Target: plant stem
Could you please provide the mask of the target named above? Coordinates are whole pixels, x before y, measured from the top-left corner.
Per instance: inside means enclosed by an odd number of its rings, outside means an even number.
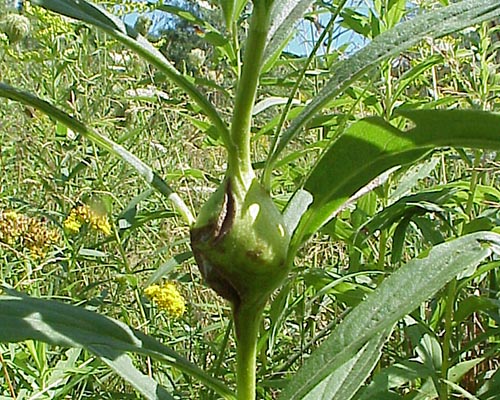
[[[252,170],[250,152],[250,134],[253,106],[255,101],[262,61],[269,25],[270,17],[268,7],[262,2],[255,2],[250,24],[243,62],[241,77],[238,83],[230,135],[230,142],[228,146],[228,172],[229,176],[238,177],[249,174],[253,174]]]
[[[237,400],[254,400],[256,397],[256,352],[257,342],[261,318],[263,310],[263,306],[256,306],[253,304],[240,304],[238,308],[234,310],[234,317],[237,347]]]
[[[450,363],[450,353],[453,325],[452,327],[455,302],[455,298],[457,294],[457,279],[455,279],[448,284],[446,297],[445,322],[445,331],[443,341],[441,379],[447,380],[448,378]],[[476,149],[469,191],[469,195],[466,206],[465,212],[468,217],[468,222],[473,219],[473,211],[474,202],[477,186],[479,183],[479,173],[477,169],[479,167],[481,159],[481,151]],[[442,382],[439,395],[440,400],[448,399],[449,391],[449,387],[446,382]],[[464,221],[461,228],[463,234],[465,223]]]
[[[477,169],[480,165],[481,161],[481,156],[482,154],[480,150],[475,150],[474,155],[474,160],[469,189],[469,195],[467,200],[465,212],[469,219],[469,223],[473,217],[473,210],[474,200],[476,193],[477,186],[479,182],[479,173]]]
[[[442,380],[448,380],[448,372],[450,365],[450,353],[452,334],[453,326],[452,326],[456,292],[457,288],[457,280],[453,279],[448,285],[446,297],[445,322],[445,330],[443,340],[442,356],[441,377]],[[449,388],[447,383],[443,381],[440,386],[439,395],[439,400],[448,400]]]
[[[0,364],[2,365],[2,369],[4,373],[5,380],[7,384],[8,388],[12,398],[15,400],[17,397],[8,372],[6,364],[2,356],[2,353],[0,353]]]
[[[269,189],[271,184],[272,172],[277,159],[277,155],[275,151],[278,145],[279,140],[288,115],[291,109],[293,101],[298,90],[312,61],[314,60],[319,49],[324,42],[327,36],[331,31],[337,21],[337,19],[348,0],[341,0],[330,20],[323,30],[320,36],[316,41],[313,48],[298,75],[287,102],[281,114],[270,148],[268,157],[266,161],[262,178],[262,182],[265,188]]]

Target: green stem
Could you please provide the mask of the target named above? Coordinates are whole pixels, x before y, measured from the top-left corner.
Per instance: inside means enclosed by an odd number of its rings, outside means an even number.
[[[385,258],[387,249],[387,245],[388,235],[386,229],[382,230],[380,234],[379,249],[379,255],[377,263],[377,269],[384,271],[385,269]]]
[[[456,291],[457,289],[457,280],[455,279],[448,284],[446,298],[445,321],[445,329],[443,341],[441,375],[441,379],[446,380],[448,379],[448,373],[450,365],[450,352],[453,327],[452,325]],[[448,384],[444,381],[440,384],[439,397],[440,400],[448,400],[449,390]]]
[[[269,9],[263,2],[255,2],[251,19],[248,37],[246,41],[246,45],[241,76],[237,90],[230,135],[230,142],[228,148],[228,172],[229,176],[238,177],[242,178],[247,175],[253,176],[253,172],[251,164],[250,139],[250,133],[252,118],[252,112],[256,96],[256,94],[269,25],[270,20]]]
[[[263,185],[266,189],[270,188],[273,169],[276,163],[277,157],[276,149],[285,123],[292,106],[293,100],[303,81],[309,66],[315,58],[320,47],[324,42],[327,36],[331,31],[337,21],[337,19],[348,0],[341,0],[335,12],[330,19],[317,41],[316,41],[312,50],[299,73],[297,77],[286,104],[283,110],[271,144],[268,157],[266,161],[262,178]]]
[[[471,176],[469,191],[469,194],[467,202],[465,212],[471,222],[473,216],[473,210],[474,200],[478,183],[479,183],[479,173],[477,169],[479,167],[481,160],[481,150],[476,150],[474,154],[474,159],[473,170]]]
[[[237,400],[254,400],[256,397],[256,362],[257,342],[261,318],[263,310],[263,306],[240,304],[238,308],[234,310],[234,317],[237,347]]]

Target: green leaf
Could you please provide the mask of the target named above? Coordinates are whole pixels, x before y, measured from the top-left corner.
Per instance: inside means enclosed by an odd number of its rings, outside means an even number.
[[[304,189],[313,196],[313,201],[302,217],[293,237],[293,247],[298,248],[302,242],[333,217],[351,197],[382,173],[392,168],[414,162],[421,158],[434,148],[450,146],[462,147],[500,149],[500,115],[481,111],[447,110],[417,110],[413,111],[399,111],[401,115],[411,119],[417,126],[406,132],[400,131],[379,117],[366,118],[353,124],[349,129],[328,148],[311,172],[304,185]]]
[[[99,356],[103,361],[106,364],[121,377],[129,383],[147,399],[150,400],[173,400],[174,398],[161,386],[150,377],[142,373],[136,368],[134,367],[131,359],[127,354],[114,351],[106,346],[94,345],[96,346],[89,346],[88,350]]]
[[[130,383],[149,390],[160,391],[159,387],[139,376],[137,371],[133,371],[125,352],[132,352],[152,357],[168,364],[196,378],[226,399],[234,399],[233,395],[229,389],[219,381],[211,377],[177,353],[161,344],[153,338],[131,328],[120,322],[79,307],[66,304],[57,301],[33,298],[10,289],[4,288],[0,298],[0,342],[16,342],[32,339],[67,347],[82,347],[92,352],[100,357],[121,375],[133,379]]]
[[[415,361],[403,361],[403,362],[395,364],[383,370],[374,376],[373,381],[365,388],[361,392],[359,397],[356,397],[356,400],[385,400],[389,398],[390,390],[399,388],[407,383],[417,379],[424,379],[430,377],[431,371],[422,364]],[[398,400],[401,397],[397,396]]]
[[[400,179],[396,189],[390,194],[389,201],[396,201],[402,197],[406,195],[417,185],[419,181],[429,177],[434,169],[435,169],[440,160],[441,159],[437,157],[433,157],[425,162],[415,165],[408,169]]]
[[[232,26],[234,17],[235,7],[236,0],[220,0],[220,5],[221,5],[224,17],[224,20],[226,24],[226,28],[230,31],[232,30]]]
[[[500,308],[500,301],[486,297],[480,296],[472,296],[465,299],[460,302],[458,308],[455,312],[453,318],[458,325],[466,321],[467,318],[474,313],[484,312],[490,310],[494,310]]]
[[[107,137],[93,131],[80,122],[61,110],[53,106],[49,103],[31,94],[12,87],[4,83],[0,82],[0,96],[26,104],[36,108],[65,125],[72,130],[81,134],[105,150],[120,158],[133,168],[154,188],[169,199],[174,205],[177,210],[184,218],[186,222],[190,224],[194,222],[194,218],[189,209],[179,196],[154,170],[137,157],[118,144]]]
[[[196,24],[202,27],[211,31],[216,31],[214,27],[206,20],[198,17],[188,10],[171,4],[156,4],[154,9],[175,15],[183,19],[188,22]]]
[[[480,231],[484,231],[493,229],[496,226],[495,221],[490,218],[486,217],[479,217],[477,218],[472,220],[463,226],[462,233],[466,234],[469,233]]]
[[[171,258],[157,268],[154,273],[150,276],[145,285],[146,286],[152,285],[158,281],[164,276],[171,272],[177,266],[193,257],[193,253],[190,251],[186,251],[188,252],[181,253]]]
[[[229,134],[228,128],[221,118],[219,114],[210,101],[181,73],[165,58],[161,52],[157,49],[146,39],[133,30],[132,28],[126,25],[117,17],[107,12],[102,8],[86,0],[33,0],[33,3],[60,14],[83,21],[102,29],[123,44],[127,46],[156,67],[178,86],[185,91],[207,116],[216,127],[224,143],[228,144]]]
[[[286,387],[280,398],[288,400],[302,399],[327,377],[355,356],[362,347],[376,335],[390,327],[436,293],[460,272],[478,264],[491,255],[493,250],[497,253],[500,248],[500,235],[485,232],[464,236],[452,241],[435,246],[425,257],[411,261],[384,280],[380,286],[346,316],[343,322],[337,326],[330,336],[309,358]]]
[[[304,190],[297,190],[294,194],[290,200],[287,204],[285,209],[283,212],[284,223],[287,230],[291,236],[299,223],[302,216],[306,211],[308,206],[312,203],[313,199],[310,193]]]
[[[421,191],[416,194],[403,197],[385,208],[379,212],[372,218],[362,224],[358,230],[357,242],[359,246],[363,240],[365,241],[378,230],[387,229],[396,223],[404,219],[409,219],[430,212],[438,212],[442,211],[440,206],[452,198],[452,196],[459,190],[452,188],[436,189],[438,188],[425,191]]]
[[[338,368],[336,368],[332,374],[326,378],[307,395],[302,400],[315,400],[319,399],[326,400],[330,399],[341,400],[348,400],[352,398],[366,379],[380,358],[382,347],[390,333],[392,329],[378,334],[367,342],[359,351],[355,356]]]
[[[458,383],[464,376],[468,372],[479,364],[485,360],[482,356],[478,358],[476,358],[460,362],[450,368],[448,372],[448,378],[451,382]]]
[[[341,26],[351,30],[367,38],[371,38],[371,30],[369,20],[367,16],[350,8],[345,8],[341,14],[342,18]]]
[[[399,223],[396,228],[393,235],[393,240],[391,252],[391,264],[395,264],[401,260],[404,248],[405,240],[406,236],[406,232],[410,223],[410,218],[403,218]]]
[[[248,1],[249,0],[219,0],[222,8],[227,30],[231,32],[233,31],[233,24],[239,17]],[[233,34],[237,34],[235,31]]]
[[[321,109],[336,96],[351,85],[354,81],[389,57],[397,55],[418,43],[422,39],[427,37],[434,38],[446,35],[475,24],[492,19],[500,15],[500,0],[466,0],[416,17],[408,21],[399,24],[394,28],[379,35],[371,42],[348,59],[337,63],[330,71],[333,77],[305,108],[280,137],[277,145],[269,156],[270,166],[274,164],[278,157],[289,141],[299,133],[304,125]]]
[[[271,58],[276,52],[283,48],[283,43],[287,41],[291,36],[290,34],[298,20],[303,17],[304,14],[314,1],[312,0],[275,0],[272,7],[271,14],[271,25],[267,37],[267,42],[264,55],[264,62]]]

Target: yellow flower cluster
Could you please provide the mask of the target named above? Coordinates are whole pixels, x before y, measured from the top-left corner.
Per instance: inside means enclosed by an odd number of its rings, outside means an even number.
[[[106,5],[108,10],[120,16],[124,16],[131,13],[143,13],[148,12],[153,10],[149,4],[149,2],[139,2],[135,0],[121,0],[118,7],[116,1],[101,1],[99,2],[101,6]]]
[[[71,19],[51,12],[41,7],[34,7],[28,2],[25,3],[25,10],[26,14],[35,17],[38,22],[38,29],[35,29],[32,36],[37,40],[44,42],[48,40],[52,40],[56,37],[65,35],[73,31],[74,25]]]
[[[44,223],[37,219],[25,216],[14,211],[0,211],[0,241],[5,243],[17,250],[28,249],[33,258],[44,258],[50,247],[56,244],[60,241],[59,233],[55,230],[51,229]]]
[[[87,205],[81,205],[71,210],[69,215],[64,222],[64,228],[68,231],[76,234],[84,224],[88,224],[93,230],[99,231],[108,236],[112,233],[109,221],[106,215],[101,215],[94,211]]]
[[[172,317],[179,318],[185,313],[185,300],[173,283],[167,282],[161,286],[154,284],[145,289],[145,295],[157,304],[158,308],[167,311]]]

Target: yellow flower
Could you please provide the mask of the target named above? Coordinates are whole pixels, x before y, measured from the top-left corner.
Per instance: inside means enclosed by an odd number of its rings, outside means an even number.
[[[13,211],[0,211],[0,241],[20,250],[24,248],[29,250],[33,258],[43,258],[48,250],[50,246],[56,245],[60,239],[59,233],[55,230],[51,229],[43,222],[34,218],[31,218]]]
[[[87,205],[81,205],[71,210],[71,211],[63,224],[66,230],[72,233],[78,233],[83,224],[87,224],[94,230],[99,231],[108,236],[112,234],[111,226],[106,215],[100,215],[90,207]]]
[[[185,300],[176,287],[172,282],[167,282],[161,286],[154,284],[145,289],[145,295],[157,304],[158,308],[167,311],[172,317],[179,318],[185,313]]]
[[[101,231],[101,232],[107,236],[111,235],[111,227],[109,222],[106,216],[99,216],[93,213],[90,220],[90,224],[93,229]]]
[[[82,225],[80,221],[78,219],[75,213],[71,212],[64,222],[63,225],[66,230],[72,233],[78,233]]]

